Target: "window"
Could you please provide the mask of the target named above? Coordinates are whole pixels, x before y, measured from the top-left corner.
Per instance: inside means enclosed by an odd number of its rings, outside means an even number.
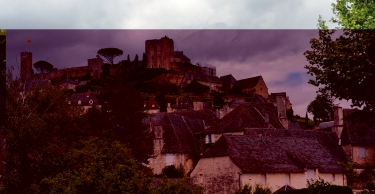
[[[315,174],[315,169],[313,168],[308,168],[307,171],[307,179],[310,180],[312,179],[313,180],[317,179],[314,177],[316,177]]]
[[[332,173],[332,182],[336,181],[335,180],[335,175],[336,174]]]
[[[93,104],[93,100],[90,99],[89,104]]]
[[[291,174],[287,173],[285,175],[285,181],[287,185],[290,185],[290,175]]]
[[[169,165],[173,165],[173,154],[166,154],[166,165],[168,166]]]
[[[365,147],[358,147],[358,157],[361,158],[366,158],[366,151]]]
[[[199,183],[203,183],[203,174],[200,174],[199,179]]]
[[[211,143],[215,143],[215,135],[213,134],[211,134]]]
[[[210,143],[210,140],[208,139],[210,139],[208,134],[207,136],[206,134],[205,142],[206,144]]]
[[[81,100],[79,100],[78,102],[79,106],[81,104]]]

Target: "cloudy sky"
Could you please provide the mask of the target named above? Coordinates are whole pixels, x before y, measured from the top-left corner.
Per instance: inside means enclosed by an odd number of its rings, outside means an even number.
[[[167,36],[174,40],[175,50],[182,50],[191,60],[193,64],[200,62],[216,66],[218,76],[232,74],[237,80],[262,75],[269,89],[269,93],[274,92],[286,92],[290,98],[295,113],[304,117],[307,105],[315,98],[317,88],[306,83],[311,78],[303,67],[308,64],[303,53],[310,48],[310,39],[318,36],[318,30],[7,30],[7,67],[14,65],[18,71],[19,65],[20,52],[27,50],[33,53],[33,63],[44,59],[60,69],[87,65],[87,59],[95,57],[98,50],[107,47],[115,47],[124,51],[124,55],[115,59],[115,62],[126,59],[129,54],[132,61],[137,53],[141,60],[145,47],[145,39],[158,39]],[[340,102],[343,106],[347,107],[348,103]],[[29,38],[32,42],[26,45]]]
[[[24,30],[7,30],[7,66],[16,65],[20,52],[26,50],[26,39],[32,40],[27,49],[33,53],[33,62],[40,60],[46,60],[59,68],[87,65],[87,59],[95,57],[97,50],[106,47],[116,47],[124,50],[124,55],[116,59],[116,62],[125,58],[129,54],[132,60],[137,53],[141,59],[144,48],[144,41],[148,39],[158,39],[166,35],[175,41],[175,50],[182,50],[194,63],[199,62],[208,63],[216,66],[218,76],[232,74],[237,80],[259,75],[262,75],[269,88],[269,92],[287,92],[293,104],[293,108],[297,114],[304,115],[308,103],[314,99],[317,88],[307,84],[309,77],[303,67],[308,63],[302,53],[310,48],[309,40],[317,35],[317,21],[320,15],[327,21],[334,16],[331,9],[331,5],[336,0],[290,0],[286,1],[264,0],[236,0],[232,1],[220,0],[208,0],[204,1],[194,0],[166,0],[162,1],[150,0],[127,1],[123,0],[113,0],[109,3],[93,0],[65,1],[47,0],[31,1],[13,0],[2,4],[0,11],[0,28]],[[29,31],[24,29],[59,29],[54,31],[48,30],[35,30]],[[338,25],[327,22],[329,28],[334,28]],[[339,102],[342,106],[349,107],[347,102]],[[97,29],[95,30],[72,30],[74,29]]]

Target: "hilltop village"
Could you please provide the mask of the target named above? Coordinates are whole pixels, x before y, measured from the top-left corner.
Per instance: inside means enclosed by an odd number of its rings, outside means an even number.
[[[32,66],[32,52],[21,52],[21,79],[23,83],[19,89],[21,95],[34,88],[50,86],[62,89],[70,93],[70,98],[66,99],[67,104],[80,107],[86,112],[93,108],[100,110],[104,103],[100,97],[101,93],[100,80],[115,74],[124,66],[132,71],[133,79],[142,80],[142,84],[137,85],[144,102],[143,107],[138,107],[146,116],[141,122],[152,136],[153,146],[152,153],[149,157],[147,167],[151,168],[155,175],[161,174],[166,169],[172,167],[183,172],[183,177],[189,177],[192,183],[203,187],[206,193],[232,193],[246,185],[260,184],[269,188],[274,192],[280,190],[305,188],[308,180],[323,179],[331,184],[343,186],[348,185],[347,171],[340,163],[351,162],[359,172],[370,165],[375,165],[375,127],[368,129],[365,137],[356,133],[356,126],[342,119],[351,114],[352,109],[344,109],[338,106],[334,107],[334,120],[320,124],[312,129],[297,120],[293,114],[292,103],[285,92],[269,93],[266,82],[261,75],[238,80],[230,74],[218,78],[215,66],[201,63],[193,64],[183,51],[174,51],[174,41],[166,36],[156,40],[146,40],[143,60],[138,60],[138,56],[131,62],[129,58],[113,65],[105,64],[103,59],[98,56],[87,60],[87,66],[56,70],[46,73],[34,73]]]

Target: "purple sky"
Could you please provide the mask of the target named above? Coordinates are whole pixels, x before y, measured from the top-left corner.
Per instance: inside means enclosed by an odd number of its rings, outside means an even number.
[[[318,38],[318,30],[7,30],[7,66],[15,66],[16,72],[21,52],[26,50],[26,40],[33,40],[27,45],[27,50],[33,53],[33,63],[44,59],[59,69],[87,65],[87,59],[94,58],[99,49],[109,47],[115,47],[123,50],[124,54],[114,60],[116,62],[126,59],[129,54],[132,61],[137,53],[141,60],[145,48],[145,39],[159,39],[166,35],[174,40],[175,50],[182,50],[186,56],[190,58],[193,65],[197,62],[207,63],[215,66],[218,76],[232,74],[237,80],[255,76],[262,75],[269,89],[269,93],[274,92],[286,92],[290,99],[295,113],[304,117],[307,105],[315,98],[317,88],[307,83],[309,76],[304,68],[308,63],[303,54],[306,50],[311,49],[309,42],[311,38]],[[349,108],[348,102],[340,102],[340,105]]]

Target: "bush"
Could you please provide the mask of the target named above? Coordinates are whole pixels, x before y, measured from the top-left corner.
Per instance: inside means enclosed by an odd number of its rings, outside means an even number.
[[[191,184],[188,179],[172,180],[164,179],[162,183],[158,185],[153,188],[151,194],[198,194],[202,194],[204,193],[204,189],[202,187],[195,185]]]
[[[244,187],[239,189],[235,191],[235,194],[270,194],[272,193],[270,188],[266,187],[264,187],[260,184],[256,184],[255,187],[246,184]]]
[[[168,177],[169,178],[180,178],[184,177],[184,169],[182,165],[180,165],[177,169],[174,165],[170,165],[168,166],[167,166],[162,169],[162,174],[160,175],[164,175]]]

